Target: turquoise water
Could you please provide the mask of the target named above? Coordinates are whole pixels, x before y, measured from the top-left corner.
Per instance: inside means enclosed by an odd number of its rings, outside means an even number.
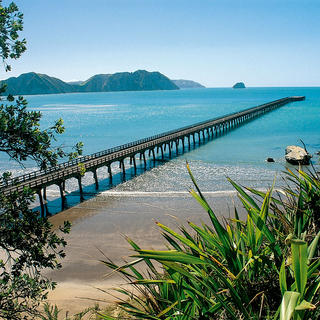
[[[256,187],[265,187],[270,185],[275,175],[285,169],[284,150],[287,145],[301,145],[300,138],[304,141],[310,153],[314,154],[320,150],[320,88],[249,88],[242,90],[216,88],[212,89],[197,89],[174,91],[126,92],[104,93],[81,93],[50,95],[28,96],[29,109],[43,112],[42,127],[47,127],[60,117],[64,118],[66,133],[58,139],[58,144],[68,146],[78,141],[84,141],[84,154],[88,154],[176,128],[236,111],[288,96],[305,95],[307,100],[289,104],[230,132],[225,135],[172,160],[158,165],[144,174],[141,166],[138,177],[133,177],[129,169],[126,183],[120,184],[120,176],[115,180],[114,192],[174,192],[186,191],[190,183],[185,167],[185,159],[189,161],[192,169],[203,190],[211,192],[232,189],[225,177],[229,176],[240,183]],[[35,169],[33,163],[27,163],[27,169],[22,169],[1,155],[0,162],[1,171],[11,169],[16,174]],[[97,173],[102,180],[101,190],[110,189],[105,168],[100,168]],[[87,193],[94,192],[92,173],[87,173],[85,179]],[[70,191],[77,190],[76,182],[71,179],[67,184]],[[275,159],[276,163],[268,163],[264,160],[269,156]],[[119,172],[118,164],[114,164],[113,172]],[[56,188],[52,187],[52,196],[59,193]],[[318,162],[316,154],[313,159],[314,164]],[[129,162],[125,167],[130,168]]]

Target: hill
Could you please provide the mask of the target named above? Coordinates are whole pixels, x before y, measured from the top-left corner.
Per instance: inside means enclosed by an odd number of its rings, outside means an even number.
[[[22,74],[18,77],[12,77],[8,79],[0,82],[7,84],[6,94],[19,95],[46,94],[57,93],[76,92],[77,88],[59,79],[43,74],[32,72],[29,73]]]
[[[206,87],[197,82],[190,80],[186,80],[180,79],[178,80],[172,80],[173,83],[177,85],[180,89],[195,88],[204,88]]]
[[[132,73],[126,72],[111,74],[102,74],[96,75],[83,82],[77,81],[67,83],[59,79],[42,74],[32,72],[23,74],[18,77],[12,77],[1,82],[7,83],[7,89],[5,94],[21,95],[44,94],[59,93],[82,92],[95,92],[118,91],[131,91],[154,90],[175,90],[180,89],[169,78],[158,72],[150,72],[143,70],[139,70]]]
[[[69,81],[71,82],[67,82],[67,84],[72,85],[81,85],[79,84],[83,83],[83,81]]]
[[[81,91],[85,92],[102,91],[129,91],[152,90],[173,90],[180,89],[172,81],[162,74],[158,72],[148,72],[144,70],[139,70],[132,73],[126,72],[117,73],[113,74],[102,74],[96,75],[81,84],[80,83]]]

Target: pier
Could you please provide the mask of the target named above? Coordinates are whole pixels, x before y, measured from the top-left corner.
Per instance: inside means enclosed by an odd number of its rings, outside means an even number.
[[[128,158],[136,175],[137,169],[137,156],[142,162],[146,171],[147,167],[147,161],[165,160],[165,156],[170,158],[179,155],[179,151],[183,152],[215,138],[245,123],[292,102],[304,100],[305,96],[295,96],[293,97],[288,97],[219,117],[180,128],[142,139],[72,160],[44,170],[36,171],[4,181],[0,181],[0,192],[7,195],[17,191],[22,191],[26,186],[32,189],[38,194],[42,216],[46,214],[45,206],[46,200],[46,187],[53,185],[58,185],[60,192],[62,210],[66,208],[65,187],[65,181],[71,178],[76,178],[78,181],[80,197],[80,201],[84,200],[82,185],[82,174],[83,170],[92,172],[95,182],[96,189],[99,189],[99,178],[97,174],[97,169],[101,167],[105,167],[109,174],[110,183],[112,183],[112,176],[111,163],[118,162],[121,169],[123,182],[126,180],[126,170],[124,160]]]

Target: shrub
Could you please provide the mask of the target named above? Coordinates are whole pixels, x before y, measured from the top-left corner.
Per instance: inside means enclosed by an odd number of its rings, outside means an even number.
[[[319,302],[318,292],[320,285],[319,265],[319,217],[320,185],[318,176],[310,172],[306,173],[300,170],[296,174],[289,170],[286,178],[289,185],[273,196],[273,188],[265,192],[241,187],[229,179],[235,189],[247,213],[246,221],[241,221],[236,208],[234,218],[221,223],[201,192],[187,163],[188,170],[195,187],[190,193],[208,213],[211,223],[199,226],[191,222],[188,223],[192,231],[181,225],[179,233],[157,222],[169,249],[163,251],[143,250],[131,239],[126,239],[135,251],[133,261],[119,267],[110,261],[102,261],[106,266],[122,274],[136,290],[115,289],[125,295],[128,299],[118,301],[119,306],[135,319],[267,319],[316,319],[320,314],[316,307]],[[143,263],[147,270],[143,275],[137,268]],[[102,319],[117,319],[114,317],[101,314]],[[161,271],[155,266],[160,264]]]

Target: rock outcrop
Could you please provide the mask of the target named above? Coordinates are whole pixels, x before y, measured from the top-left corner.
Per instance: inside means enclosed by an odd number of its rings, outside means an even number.
[[[233,88],[236,89],[246,88],[244,83],[242,82],[237,82],[234,86],[233,84]]]
[[[310,160],[312,157],[306,150],[298,146],[287,146],[285,152],[285,158],[288,163],[296,165],[300,164],[303,165],[308,165],[310,162]]]

